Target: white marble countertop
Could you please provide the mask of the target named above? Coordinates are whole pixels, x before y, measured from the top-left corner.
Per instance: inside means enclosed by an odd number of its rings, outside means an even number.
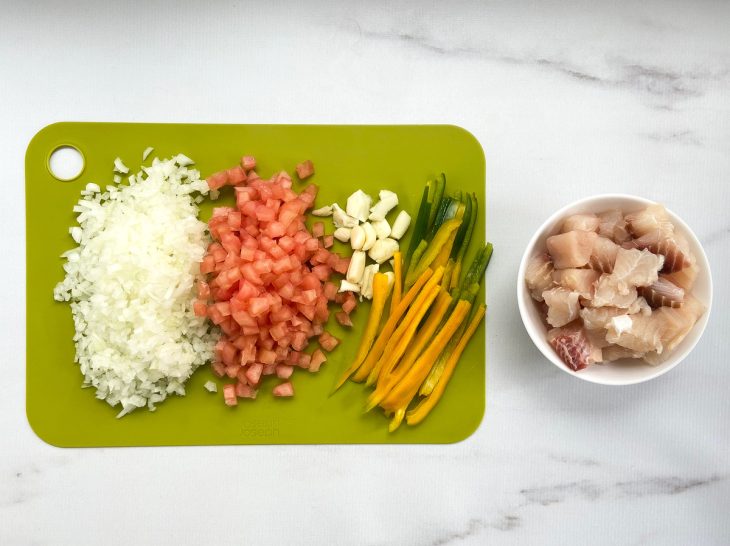
[[[730,369],[727,346],[730,261],[730,33],[730,4],[703,2],[583,3],[565,2],[397,4],[389,2],[187,2],[17,2],[4,6],[0,48],[0,157],[4,169],[2,278],[7,288],[24,282],[23,155],[31,135],[50,122],[65,120],[254,123],[454,123],[474,133],[485,149],[488,168],[488,236],[497,248],[489,273],[487,414],[479,430],[465,442],[447,446],[329,446],[58,449],[42,443],[31,431],[25,417],[23,290],[6,289],[0,332],[5,388],[0,404],[0,544],[362,544],[372,545],[573,544],[721,545],[730,543]],[[647,384],[618,388],[600,387],[571,378],[540,357],[521,325],[514,297],[517,262],[530,235],[550,212],[575,198],[601,192],[630,192],[662,201],[692,225],[709,254],[716,286],[713,315],[698,348],[677,369]]]

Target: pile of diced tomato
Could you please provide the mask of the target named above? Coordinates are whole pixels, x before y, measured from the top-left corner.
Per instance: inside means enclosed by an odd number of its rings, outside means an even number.
[[[290,378],[296,366],[316,373],[327,358],[323,351],[332,351],[340,341],[323,329],[329,317],[329,304],[342,304],[336,318],[342,325],[351,325],[349,314],[357,307],[353,293],[338,293],[337,285],[329,280],[334,273],[345,274],[350,260],[331,251],[333,236],[325,236],[322,222],[314,224],[311,234],[305,223],[306,211],[312,207],[318,190],[317,185],[309,185],[300,194],[293,190],[291,177],[283,170],[267,180],[258,176],[254,157],[245,156],[236,167],[212,175],[207,180],[212,191],[228,184],[235,187],[236,207],[217,207],[208,223],[212,241],[199,268],[208,280],[198,284],[198,297],[194,304],[195,315],[207,317],[220,328],[222,335],[216,346],[216,360],[211,364],[215,375],[236,380],[223,388],[225,404],[236,405],[239,398],[255,398],[264,376],[276,376],[279,380],[272,390],[275,396],[293,396],[294,390]],[[306,178],[314,172],[310,161],[297,166],[298,177]],[[305,352],[312,337],[318,337],[319,347],[311,352]]]

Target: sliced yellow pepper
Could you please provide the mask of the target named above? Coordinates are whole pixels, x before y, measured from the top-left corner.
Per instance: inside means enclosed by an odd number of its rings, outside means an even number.
[[[443,274],[443,268],[439,268],[435,273],[428,267],[421,275],[417,281],[401,301],[395,311],[388,319],[379,335],[373,345],[365,360],[352,377],[354,381],[360,382],[364,381],[382,354],[385,347],[397,326],[401,318],[424,286],[429,284],[435,278],[435,283],[438,283]]]
[[[438,402],[442,395],[466,346],[476,330],[485,314],[486,308],[485,304],[480,304],[454,350],[448,359],[442,375],[431,394],[425,398],[423,398],[413,410],[407,412],[406,420],[409,425],[415,425],[421,422],[429,413]]]
[[[396,384],[380,404],[385,409],[393,409],[407,405],[417,392],[418,388],[425,378],[439,355],[465,318],[471,306],[467,300],[460,300],[457,304],[448,320],[433,339],[426,350],[422,354],[406,374],[403,379]]]
[[[334,387],[333,392],[340,388],[352,373],[354,373],[365,359],[374,341],[383,311],[390,292],[390,284],[387,277],[384,273],[376,273],[373,282],[373,297],[372,304],[366,327],[362,337],[356,358],[348,369],[343,374],[339,379]]]

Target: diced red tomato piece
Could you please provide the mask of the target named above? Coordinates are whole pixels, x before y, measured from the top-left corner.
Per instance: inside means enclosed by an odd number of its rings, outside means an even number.
[[[242,220],[242,216],[239,211],[229,213],[228,218],[228,225],[231,229],[238,230],[240,229]]]
[[[262,280],[253,267],[252,263],[248,263],[241,266],[240,269],[243,276],[246,280],[253,284],[258,285],[262,284]]]
[[[246,174],[243,168],[239,165],[232,168],[227,171],[228,180],[228,184],[234,186],[242,183],[246,181]]]
[[[217,190],[226,185],[228,181],[228,175],[226,171],[222,171],[213,174],[207,178],[208,187],[212,190]]]
[[[307,336],[304,332],[299,332],[293,333],[291,345],[294,349],[298,351],[302,351],[307,345],[308,339],[307,341]]]
[[[351,292],[347,292],[342,303],[342,310],[349,315],[357,306],[357,301],[355,297]]]
[[[325,282],[323,290],[324,296],[330,301],[334,301],[337,295],[338,287],[334,283],[330,282]]]
[[[335,315],[337,322],[343,326],[348,327],[352,327],[353,324],[349,316],[346,312],[342,311],[335,314]]]
[[[238,402],[237,401],[235,386],[234,384],[228,384],[223,387],[223,393],[225,404],[229,406],[236,406]]]
[[[317,300],[315,307],[315,319],[323,323],[329,319],[329,310],[327,306],[327,299],[323,296]]]
[[[249,311],[252,317],[257,317],[262,315],[268,311],[270,304],[268,298],[262,297],[256,297],[249,300]]]
[[[325,331],[321,334],[319,338],[319,342],[323,349],[330,352],[339,344],[340,340],[329,333]]]
[[[316,238],[310,238],[305,241],[304,246],[305,249],[310,252],[314,252],[318,250],[320,247],[319,248],[319,243]]]
[[[312,268],[312,272],[319,280],[324,282],[328,280],[331,274],[331,270],[328,265],[320,264]]]
[[[213,272],[215,268],[215,260],[212,255],[208,254],[203,259],[200,266],[200,270],[201,274],[208,274]]]
[[[293,252],[296,246],[296,242],[292,237],[288,236],[283,236],[278,241],[278,245],[285,253],[289,254]]]
[[[296,167],[297,176],[302,180],[306,179],[314,174],[314,166],[311,160],[307,160],[298,164]]]
[[[229,302],[225,301],[221,301],[214,304],[215,306],[222,316],[226,317],[231,315],[230,305]]]
[[[207,314],[207,306],[205,301],[200,300],[196,300],[193,304],[193,309],[195,316],[201,317],[205,317]]]
[[[311,361],[311,355],[309,354],[300,352],[299,355],[296,366],[307,369],[310,365]]]
[[[263,364],[274,364],[276,360],[276,355],[275,351],[271,350],[264,349],[260,349],[257,353],[257,360]]]
[[[246,383],[238,382],[235,387],[236,396],[240,398],[244,398],[255,399],[257,395],[257,391],[252,387]]]
[[[301,304],[297,304],[297,308],[301,314],[305,317],[310,321],[314,320],[315,314],[315,310],[314,306],[309,306]]]
[[[254,253],[255,251],[249,247],[243,246],[242,247],[240,253],[240,255],[241,259],[245,261],[250,262],[254,260]]]
[[[213,372],[216,376],[220,378],[224,376],[225,374],[225,365],[221,362],[214,362],[211,364],[211,368]]]
[[[214,306],[210,306],[209,308],[208,306],[208,315],[211,320],[214,324],[218,325],[223,321],[225,317],[223,317],[220,313]]]
[[[252,263],[254,271],[260,275],[266,273],[270,272],[272,268],[272,264],[271,260],[259,260]]]
[[[273,391],[274,396],[279,397],[290,397],[294,395],[294,391],[292,383],[289,381],[280,384],[274,387],[272,393]]]
[[[312,354],[310,363],[308,369],[311,372],[317,372],[320,368],[323,363],[327,361],[327,358],[323,351],[317,348]]]
[[[293,372],[294,368],[290,365],[280,364],[276,366],[276,374],[278,378],[285,379],[289,379]]]
[[[241,166],[247,171],[249,171],[256,168],[256,161],[254,157],[252,156],[243,156],[241,159]]]
[[[330,265],[335,271],[341,274],[346,274],[349,267],[350,259],[348,258],[339,258],[334,265]]]
[[[304,290],[314,290],[321,289],[321,282],[313,273],[308,273],[303,276],[302,280],[299,284],[300,288]]]
[[[263,372],[263,365],[259,363],[254,363],[249,365],[245,373],[245,375],[250,385],[257,385]]]
[[[279,322],[270,328],[269,333],[273,339],[277,341],[287,335],[288,331],[286,326],[283,322]],[[285,313],[290,312],[288,308],[281,308],[285,310]],[[272,312],[272,314],[272,320],[274,317]]]
[[[261,222],[272,222],[276,217],[276,212],[265,205],[257,205],[256,210],[256,218]]]
[[[334,236],[332,235],[328,235],[323,238],[323,244],[325,248],[329,248],[333,246],[334,244]]]
[[[319,238],[324,236],[324,232],[325,228],[323,222],[315,222],[312,227],[312,235],[315,237]]]
[[[275,245],[268,250],[271,257],[277,260],[280,260],[288,257],[288,254],[280,247],[276,245]]]
[[[273,238],[277,238],[284,235],[286,231],[286,226],[280,222],[276,221],[271,221],[268,225],[266,231],[267,235]]]
[[[303,201],[309,206],[315,201],[318,191],[318,186],[314,184],[310,184],[310,185],[306,187],[302,193],[301,193],[299,198]]]

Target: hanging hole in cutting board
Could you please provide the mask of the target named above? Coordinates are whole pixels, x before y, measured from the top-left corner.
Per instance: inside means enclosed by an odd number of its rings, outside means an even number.
[[[84,171],[84,157],[80,150],[74,146],[70,145],[63,145],[54,149],[49,156],[47,166],[50,173],[58,180],[66,182],[76,179]]]

